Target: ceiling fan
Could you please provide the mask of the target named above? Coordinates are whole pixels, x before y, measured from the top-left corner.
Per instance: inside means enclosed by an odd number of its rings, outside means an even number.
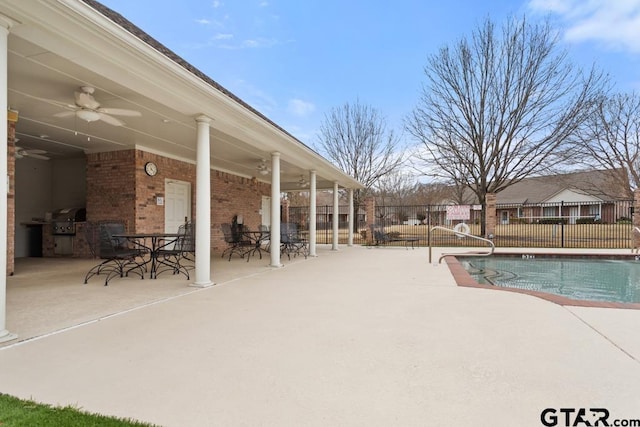
[[[116,108],[104,108],[94,97],[95,88],[88,86],[82,86],[74,93],[75,103],[70,105],[64,106],[72,110],[54,114],[55,117],[70,117],[74,116],[82,120],[89,122],[93,122],[99,120],[114,126],[122,126],[126,123],[113,116],[120,116],[137,117],[141,116],[141,112],[133,110]]]
[[[272,171],[271,170],[267,165],[266,160],[262,159],[260,160],[262,161],[258,164],[257,168],[258,172],[262,175],[266,175],[270,173]]]
[[[42,160],[49,160],[51,159],[43,154],[47,154],[47,151],[38,149],[31,149],[19,147],[16,146],[15,156],[17,160],[25,157],[29,157]]]

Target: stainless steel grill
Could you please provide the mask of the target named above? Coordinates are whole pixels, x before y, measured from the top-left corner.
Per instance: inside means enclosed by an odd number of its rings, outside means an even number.
[[[76,222],[81,222],[86,221],[86,208],[67,208],[65,209],[60,209],[52,213],[52,235],[68,235],[72,236],[76,234]]]

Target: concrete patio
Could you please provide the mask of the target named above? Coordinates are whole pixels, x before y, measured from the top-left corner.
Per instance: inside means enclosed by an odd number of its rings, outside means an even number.
[[[640,419],[640,310],[576,307],[565,307],[529,295],[493,290],[458,287],[445,264],[429,264],[427,249],[382,248],[372,249],[356,246],[333,251],[321,246],[318,258],[284,260],[285,268],[269,269],[267,260],[231,261],[212,258],[215,286],[204,289],[190,288],[186,279],[162,275],[158,280],[114,279],[107,288],[98,277],[82,286],[82,277],[93,261],[41,259],[36,272],[32,259],[19,261],[15,276],[8,279],[7,328],[20,337],[0,347],[0,392],[57,405],[73,405],[87,411],[133,418],[165,426],[299,426],[303,425],[394,426],[540,426],[540,413],[546,408],[607,408],[612,419]]]

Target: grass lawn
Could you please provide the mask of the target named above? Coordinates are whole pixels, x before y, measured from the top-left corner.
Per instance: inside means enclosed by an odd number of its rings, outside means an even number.
[[[140,427],[149,427],[153,426],[152,424],[144,423],[128,419],[123,419],[84,412],[74,407],[56,407],[37,403],[33,401],[20,399],[0,393],[0,426],[5,427],[27,426],[50,427],[57,427],[61,426],[72,427],[108,426],[119,427],[135,426]]]

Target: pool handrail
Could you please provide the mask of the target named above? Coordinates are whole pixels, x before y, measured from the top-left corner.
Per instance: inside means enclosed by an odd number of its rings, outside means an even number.
[[[439,264],[444,257],[454,255],[477,256],[488,256],[492,255],[495,249],[495,245],[493,241],[489,239],[477,236],[471,234],[441,226],[435,226],[430,229],[430,233],[436,230],[440,230],[455,234],[457,236],[467,237],[479,240],[488,243],[490,246],[490,251],[486,253],[485,252],[449,253],[445,253],[440,256],[438,263]],[[432,250],[431,239],[429,239],[429,263],[433,262],[432,261]],[[640,232],[640,228],[638,231]]]
[[[638,247],[635,247],[633,238],[632,237],[631,244],[631,250],[632,254],[635,250],[636,253],[638,253]],[[634,226],[632,230],[632,232],[635,232],[640,233],[640,227],[636,226]]]

